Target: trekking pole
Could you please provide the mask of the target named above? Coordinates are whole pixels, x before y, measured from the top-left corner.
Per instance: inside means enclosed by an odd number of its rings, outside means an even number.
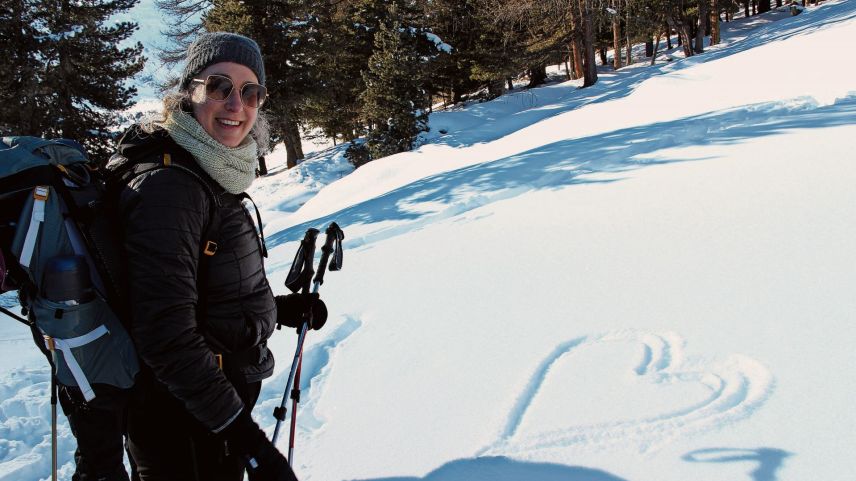
[[[295,386],[291,393],[292,405],[289,444],[288,456],[287,458],[289,465],[293,465],[293,454],[295,442],[297,410],[297,406],[300,398],[300,380],[302,368],[302,348],[300,354],[298,361],[294,385]]]
[[[5,308],[1,306],[0,307],[0,313],[1,311],[4,315],[5,314],[11,318],[28,326],[32,326],[31,322],[24,318],[17,315]]]
[[[51,354],[52,361],[51,363],[51,396],[50,400],[51,406],[51,420],[52,472],[52,481],[57,481],[57,391],[58,388],[57,383],[56,364],[58,360],[55,348],[55,344],[53,338],[45,336],[46,345]]]
[[[305,338],[312,321],[312,313],[310,309],[310,319],[302,324],[299,334],[298,343],[289,378],[279,411],[275,410],[275,416],[278,420],[274,433],[273,442],[275,444],[278,434],[281,420],[279,416],[280,414],[284,421],[286,397],[293,380],[295,388],[291,390],[292,408],[288,461],[292,466],[296,426],[296,412],[300,396],[299,380],[302,363],[303,346]],[[328,266],[330,271],[338,271],[342,268],[343,255],[341,243],[344,238],[344,233],[334,221],[328,227],[325,232],[326,236],[324,244],[321,249],[322,253],[317,274],[312,282],[312,293],[318,293]],[[309,266],[310,274],[302,278],[295,277],[290,284],[286,278],[286,285],[295,292],[299,286],[305,294],[308,290],[308,281],[311,277],[311,265]],[[300,280],[304,281],[301,286],[297,285]],[[293,269],[290,275],[296,275]]]
[[[296,254],[285,282],[286,286],[293,292],[303,289],[304,293],[308,291],[310,281],[314,272],[313,265],[316,239],[319,231],[311,227],[306,232]],[[273,415],[277,420],[272,438],[272,444],[276,445],[281,424],[285,419],[288,394],[296,373],[297,364],[302,352],[303,342],[305,338],[305,330],[301,329],[296,350],[287,382],[280,405],[274,409]],[[278,325],[278,329],[282,326]]]
[[[312,293],[318,293],[329,263],[329,267],[331,271],[341,270],[342,260],[342,253],[341,242],[345,235],[334,221],[328,227],[325,232],[326,236],[324,244],[321,249],[322,253],[319,263],[318,270],[313,281]],[[288,459],[290,465],[293,465],[293,455],[295,440],[297,409],[300,399],[300,373],[301,375],[303,349],[301,345],[294,385],[291,396],[293,400]],[[305,334],[308,330],[313,319],[310,308],[310,319],[301,326],[305,341]],[[329,260],[332,253],[333,259]]]

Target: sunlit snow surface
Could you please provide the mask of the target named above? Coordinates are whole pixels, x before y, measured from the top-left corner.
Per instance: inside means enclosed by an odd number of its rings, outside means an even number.
[[[844,52],[856,34],[856,1],[839,1],[811,7],[797,17],[775,12],[726,25],[725,42],[694,58],[638,64],[615,72],[605,68],[596,86],[578,90],[576,81],[514,92],[493,101],[435,113],[421,148],[377,161],[352,172],[340,146],[316,152],[297,168],[286,171],[281,151],[270,156],[271,172],[251,189],[264,218],[271,255],[266,264],[274,291],[284,294],[283,280],[304,230],[337,221],[346,232],[344,269],[328,274],[321,291],[332,312],[328,325],[307,339],[294,468],[303,480],[442,481],[736,481],[855,480],[856,415],[853,408],[856,325],[856,193],[856,75]],[[25,329],[6,319],[0,326],[0,480],[46,480],[50,467],[48,374]],[[297,336],[283,331],[271,338],[278,361],[276,374],[265,383],[254,416],[271,433],[273,408],[280,401]],[[61,479],[71,479],[73,442],[64,419],[60,426]],[[287,435],[278,445],[287,452]]]

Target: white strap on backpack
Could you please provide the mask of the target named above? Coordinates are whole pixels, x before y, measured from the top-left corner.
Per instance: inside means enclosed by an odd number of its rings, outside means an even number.
[[[29,268],[32,257],[34,251],[40,228],[45,219],[45,208],[49,194],[49,186],[37,186],[33,192],[34,201],[30,221],[21,254],[20,260],[20,264],[25,267]]]
[[[54,345],[63,353],[63,357],[71,373],[81,390],[86,401],[90,401],[95,398],[95,394],[79,364],[73,355],[71,349],[77,348],[83,346],[96,340],[102,336],[110,333],[103,324],[88,333],[74,338],[64,339],[52,338]],[[50,341],[46,339],[46,345],[50,350]]]

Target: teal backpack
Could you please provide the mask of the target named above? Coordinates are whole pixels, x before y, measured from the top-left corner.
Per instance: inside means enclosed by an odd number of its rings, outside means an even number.
[[[7,314],[29,324],[38,343],[44,338],[44,345],[39,346],[49,357],[59,384],[79,387],[86,402],[96,397],[92,384],[102,383],[122,388],[130,388],[139,369],[138,359],[125,325],[120,321],[124,303],[120,279],[120,243],[117,226],[112,225],[111,202],[104,202],[110,182],[109,176],[97,168],[78,143],[67,140],[48,140],[32,137],[4,137],[0,146],[0,292],[17,290],[24,318],[3,309]]]

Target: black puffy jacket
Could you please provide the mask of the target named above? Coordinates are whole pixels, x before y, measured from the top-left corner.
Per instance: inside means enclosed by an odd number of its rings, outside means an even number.
[[[120,212],[124,220],[123,237],[126,260],[132,336],[140,357],[153,375],[198,420],[211,431],[219,432],[242,410],[243,404],[231,382],[256,382],[272,375],[274,360],[265,343],[275,329],[276,305],[264,271],[261,242],[253,222],[240,197],[227,192],[212,179],[163,130],[148,135],[135,126],[121,140],[116,160],[129,159],[141,168],[166,161],[189,167],[197,177],[180,168],[161,168],[134,177],[120,196]],[[202,278],[198,278],[205,234],[217,244],[216,254],[203,261]],[[221,369],[217,354],[222,355],[227,369]],[[218,214],[212,215],[212,201]]]

